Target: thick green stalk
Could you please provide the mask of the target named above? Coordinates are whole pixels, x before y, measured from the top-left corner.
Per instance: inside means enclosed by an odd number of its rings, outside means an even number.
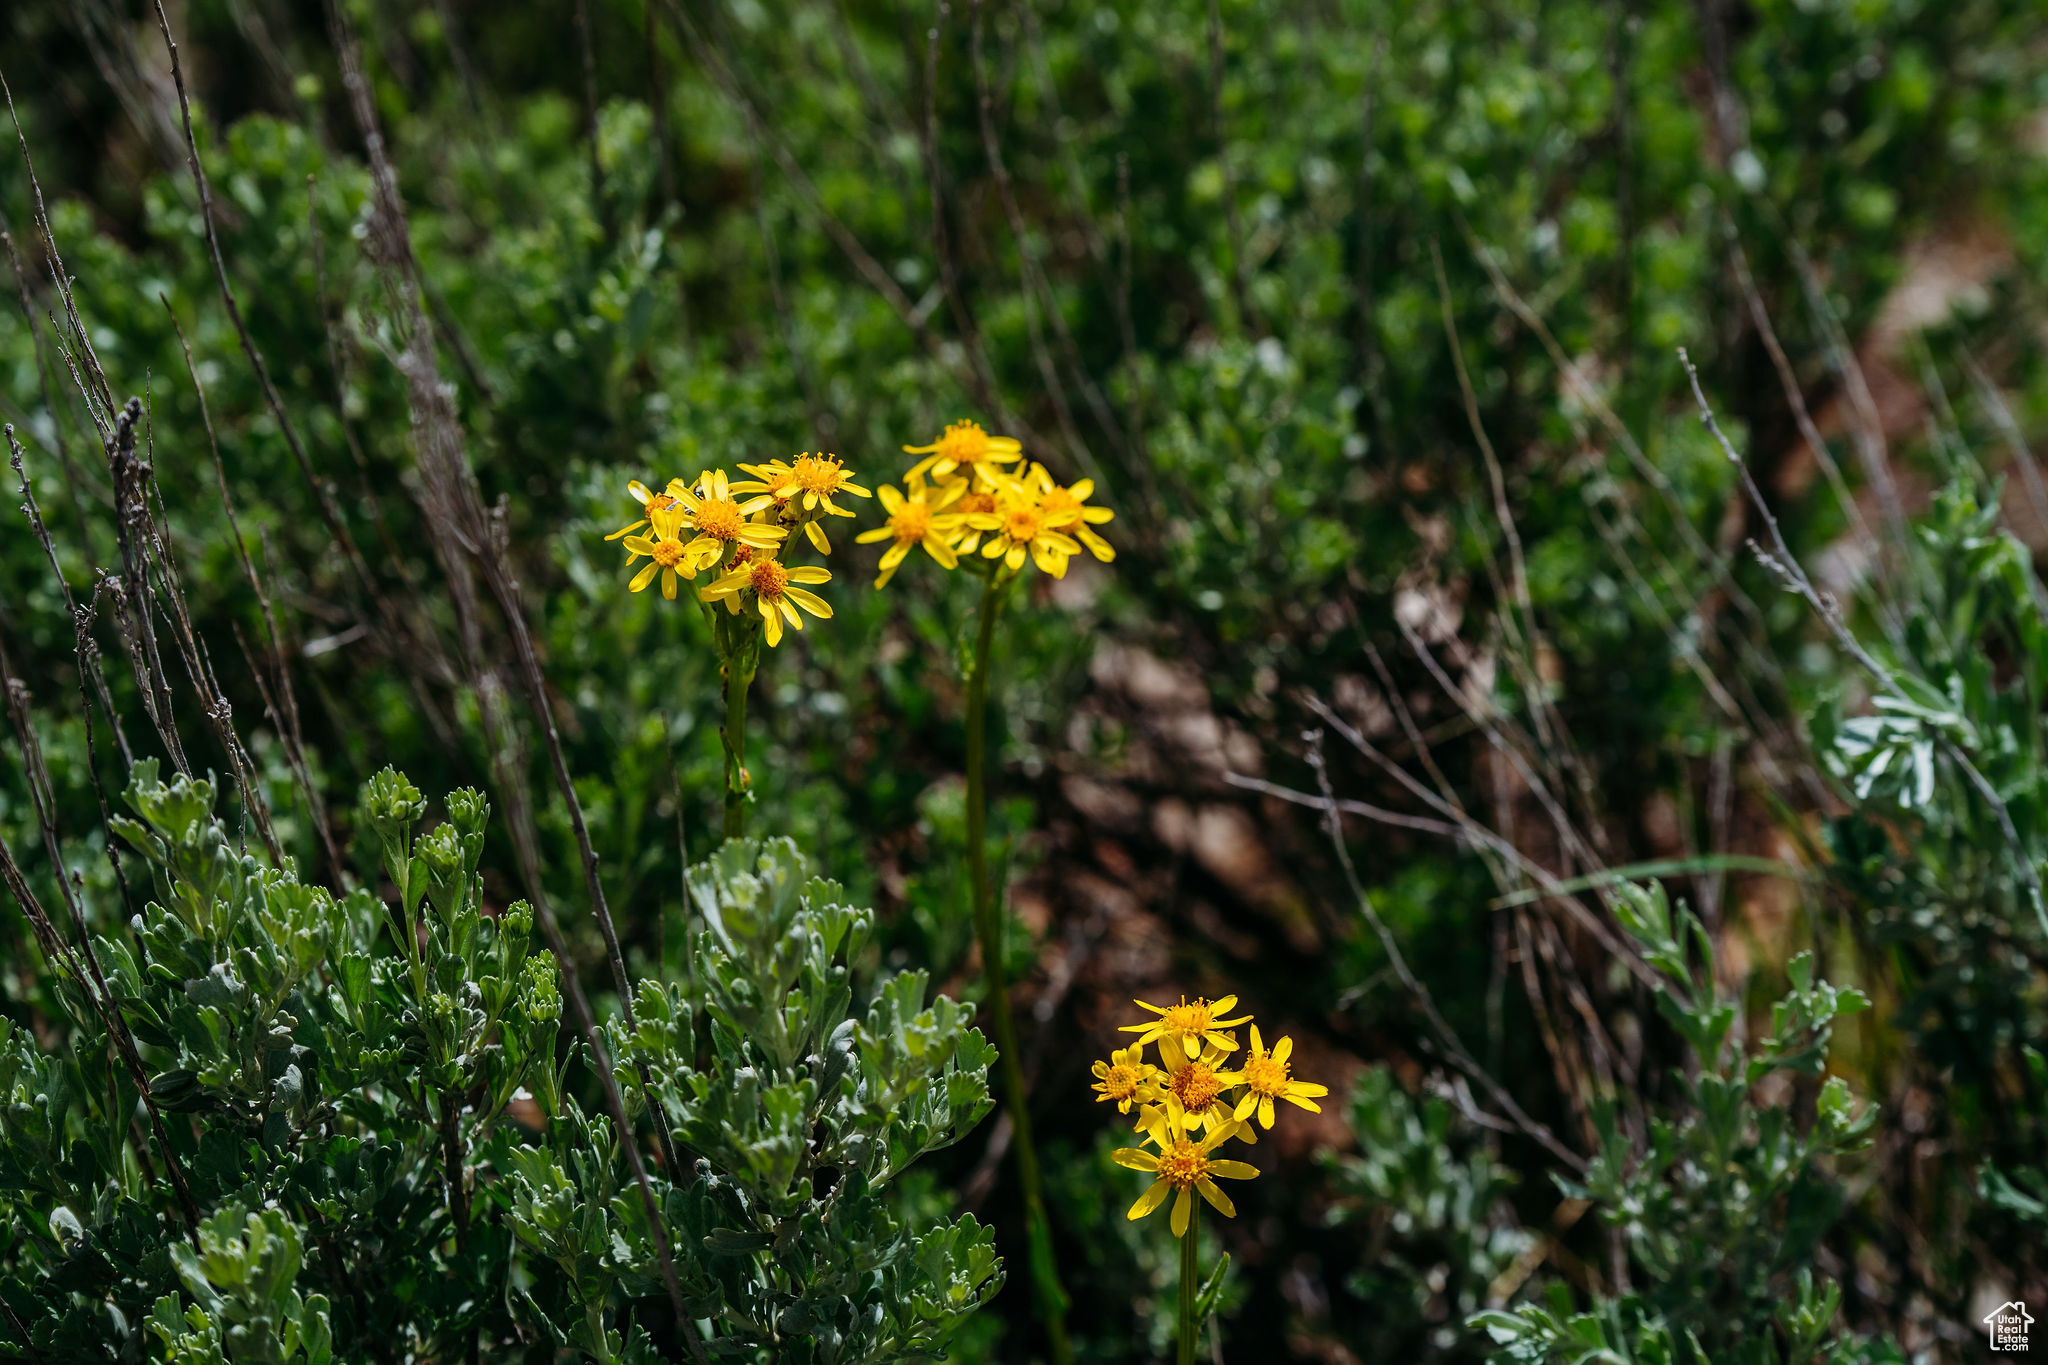
[[[1012,1122],[1012,1143],[1026,1208],[1032,1278],[1039,1312],[1054,1365],[1071,1365],[1072,1355],[1064,1324],[1065,1295],[1057,1277],[1011,1009],[1007,995],[999,921],[988,871],[986,840],[986,718],[987,676],[995,622],[1002,603],[1001,591],[1006,584],[1001,566],[992,566],[985,584],[966,698],[967,832],[973,913],[1002,1074],[1003,1097]]]
[[[747,694],[752,672],[736,650],[725,662],[726,719],[723,735],[727,752],[723,832],[725,839],[736,839],[744,834],[746,793],[745,750]]]
[[[1177,1327],[1178,1365],[1194,1365],[1198,1328],[1196,1302],[1198,1291],[1199,1265],[1198,1247],[1201,1200],[1191,1191],[1183,1196],[1190,1199],[1189,1220],[1185,1236],[1180,1239],[1180,1278]]]

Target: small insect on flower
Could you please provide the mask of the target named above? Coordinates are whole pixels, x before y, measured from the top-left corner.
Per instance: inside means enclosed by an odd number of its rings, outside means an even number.
[[[1108,1061],[1096,1060],[1091,1073],[1098,1079],[1091,1088],[1098,1094],[1097,1102],[1116,1102],[1120,1114],[1129,1114],[1134,1102],[1143,1102],[1153,1097],[1157,1087],[1158,1069],[1142,1059],[1143,1043],[1134,1043],[1125,1048],[1113,1051]]]
[[[649,557],[651,562],[637,573],[629,583],[629,590],[637,594],[647,588],[659,573],[663,598],[673,601],[677,596],[676,578],[695,579],[699,566],[679,536],[681,515],[679,504],[672,502],[662,507],[650,506],[649,528],[652,536],[628,535],[623,540],[630,566],[640,557]]]
[[[1222,1018],[1238,1001],[1234,994],[1212,1001],[1202,997],[1191,1003],[1183,997],[1177,1005],[1162,1007],[1140,1000],[1133,1002],[1160,1017],[1143,1023],[1121,1027],[1119,1031],[1139,1033],[1138,1045],[1161,1040],[1162,1055],[1169,1051],[1169,1043],[1180,1045],[1189,1059],[1201,1056],[1203,1039],[1225,1052],[1234,1051],[1238,1045],[1235,1038],[1226,1030],[1250,1022],[1250,1015],[1235,1019]]]
[[[1260,1125],[1269,1130],[1274,1125],[1275,1099],[1284,1099],[1311,1112],[1322,1112],[1314,1100],[1328,1095],[1328,1088],[1322,1084],[1292,1079],[1290,1073],[1291,1037],[1282,1037],[1269,1054],[1264,1047],[1258,1028],[1255,1023],[1251,1029],[1251,1050],[1238,1076],[1246,1091],[1234,1110],[1234,1119],[1247,1121],[1255,1112]]]
[[[1252,1179],[1259,1171],[1245,1162],[1215,1158],[1210,1154],[1224,1141],[1237,1135],[1239,1125],[1233,1122],[1216,1126],[1198,1140],[1191,1139],[1177,1101],[1169,1097],[1161,1108],[1159,1121],[1146,1130],[1146,1136],[1160,1148],[1157,1153],[1140,1148],[1120,1148],[1112,1156],[1120,1166],[1152,1174],[1155,1181],[1130,1208],[1126,1216],[1134,1222],[1152,1213],[1172,1193],[1171,1228],[1176,1239],[1187,1235],[1192,1193],[1197,1192],[1227,1218],[1235,1215],[1234,1203],[1214,1184],[1215,1178]]]
[[[913,547],[920,547],[949,571],[958,565],[954,544],[964,525],[961,515],[946,510],[961,494],[960,484],[932,488],[912,479],[906,494],[889,485],[881,485],[878,496],[889,519],[887,525],[857,535],[856,543],[893,542],[881,557],[876,588],[885,586]]]
[[[654,493],[638,480],[628,482],[628,493],[650,513],[667,510],[678,505],[677,492],[684,486],[681,479],[672,479],[666,492]],[[607,541],[618,540],[650,525],[648,517],[643,517],[605,537]]]
[[[729,552],[741,545],[772,552],[788,535],[785,527],[749,520],[772,504],[772,499],[765,491],[743,502],[739,498],[762,487],[758,484],[733,484],[722,469],[703,474],[695,490],[676,487],[683,528],[697,532],[684,548],[697,569],[713,566],[729,556]]]
[[[992,487],[1002,473],[1001,466],[1019,460],[1022,453],[1021,443],[1012,437],[990,435],[971,419],[949,424],[937,440],[925,446],[903,446],[904,453],[926,455],[906,473],[906,481],[927,478],[942,482],[957,476],[969,479],[977,487]]]
[[[830,572],[822,566],[786,566],[771,556],[752,557],[743,566],[699,590],[702,601],[717,601],[750,592],[762,618],[766,641],[772,648],[781,642],[785,617],[790,627],[800,631],[804,625],[798,607],[823,620],[833,616],[831,605],[799,584],[821,584],[829,580]]]

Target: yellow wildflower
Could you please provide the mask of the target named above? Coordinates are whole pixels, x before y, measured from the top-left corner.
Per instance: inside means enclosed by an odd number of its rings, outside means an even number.
[[[975,525],[976,518],[994,512],[998,506],[995,493],[983,490],[970,489],[961,493],[953,510],[961,516],[963,529],[954,550],[960,554],[972,554],[978,547],[984,532]],[[957,490],[965,485],[957,483],[951,486]]]
[[[1022,445],[1015,438],[989,435],[973,420],[950,423],[935,442],[922,446],[903,446],[904,453],[927,455],[906,474],[906,480],[928,477],[935,481],[945,481],[960,471],[977,486],[991,486],[1001,473],[1000,466],[1021,459]]]
[[[757,513],[771,506],[772,499],[764,492],[743,502],[738,499],[761,485],[732,484],[723,469],[703,474],[695,490],[670,485],[681,503],[681,525],[698,533],[685,547],[696,568],[709,567],[727,556],[727,552],[742,544],[771,552],[787,535],[786,527],[749,520]]]
[[[1157,1086],[1158,1069],[1142,1059],[1143,1044],[1135,1042],[1126,1048],[1112,1051],[1109,1061],[1096,1060],[1091,1071],[1098,1081],[1091,1088],[1098,1093],[1098,1102],[1114,1101],[1120,1114],[1129,1114],[1133,1103],[1142,1100]]]
[[[1161,1017],[1144,1023],[1120,1027],[1120,1031],[1139,1033],[1139,1045],[1164,1039],[1181,1046],[1189,1059],[1201,1056],[1201,1044],[1204,1039],[1226,1053],[1237,1049],[1236,1039],[1226,1030],[1249,1022],[1250,1015],[1235,1019],[1222,1018],[1238,1001],[1234,994],[1212,1001],[1202,997],[1191,1003],[1183,997],[1177,1005],[1162,1007],[1140,1000],[1133,1002]],[[1170,1050],[1166,1041],[1160,1049],[1163,1055]]]
[[[1056,484],[1043,464],[1033,464],[1027,476],[1027,483],[1034,484],[1038,490],[1037,508],[1047,527],[1072,534],[1101,562],[1111,562],[1115,556],[1114,548],[1090,527],[1113,520],[1114,512],[1106,507],[1086,505],[1094,489],[1093,480],[1084,479],[1067,486]]]
[[[793,499],[800,493],[803,511],[819,509],[833,515],[852,517],[854,513],[833,503],[833,496],[843,492],[862,497],[874,496],[869,490],[852,483],[853,476],[835,454],[805,452],[791,464],[778,461],[754,471],[768,483],[770,494],[779,499]],[[769,477],[768,469],[776,469],[775,477]]]
[[[836,495],[846,493],[866,498],[874,495],[869,490],[852,482],[853,475],[834,454],[805,452],[793,461],[774,460],[760,465],[739,466],[759,478],[773,499],[777,520],[784,524],[800,524],[820,554],[830,554],[830,544],[818,520],[825,515],[851,517],[856,514],[832,500]]]
[[[1080,543],[1049,524],[1034,490],[1014,480],[1005,480],[994,511],[969,515],[969,526],[989,533],[979,552],[986,558],[1002,560],[1011,572],[1020,569],[1028,555],[1041,571],[1053,577],[1063,577],[1070,557],[1080,552]]]
[[[821,584],[829,580],[829,571],[821,566],[786,566],[772,556],[751,557],[741,567],[701,589],[698,594],[703,601],[732,600],[742,593],[751,592],[763,622],[766,641],[772,648],[781,642],[785,617],[792,629],[801,630],[804,624],[798,606],[823,620],[833,616],[831,605],[799,584]]]
[[[694,579],[699,568],[679,535],[679,515],[673,505],[657,508],[650,503],[652,536],[626,535],[622,544],[628,552],[628,566],[642,556],[650,557],[650,562],[629,583],[630,591],[637,593],[647,588],[659,572],[664,599],[673,601],[677,597],[676,578]]]
[[[957,566],[957,555],[952,545],[963,527],[961,516],[945,510],[960,494],[959,484],[933,489],[913,479],[908,485],[908,496],[887,484],[880,486],[879,497],[889,519],[887,525],[857,535],[856,543],[893,542],[881,557],[876,587],[884,587],[913,547],[919,546],[949,571]]]
[[[628,493],[650,513],[674,507],[679,503],[675,493],[683,481],[671,480],[667,492],[654,493],[638,480],[628,481]],[[619,540],[649,525],[648,517],[643,517],[605,537],[606,541]]]
[[[1229,1053],[1212,1042],[1205,1042],[1199,1057],[1189,1057],[1183,1048],[1162,1044],[1160,1052],[1166,1071],[1165,1090],[1175,1101],[1189,1128],[1214,1128],[1220,1124],[1234,1128],[1244,1116],[1233,1112],[1233,1106],[1225,1101],[1225,1094],[1243,1083],[1242,1075],[1223,1069]]]
[[[1215,1178],[1250,1179],[1259,1173],[1247,1163],[1211,1157],[1213,1150],[1239,1130],[1236,1123],[1215,1126],[1198,1141],[1190,1139],[1178,1102],[1168,1097],[1164,1121],[1150,1133],[1161,1149],[1156,1154],[1141,1148],[1121,1148],[1112,1155],[1117,1164],[1154,1175],[1154,1182],[1130,1208],[1126,1217],[1135,1222],[1158,1208],[1170,1192],[1175,1197],[1171,1215],[1172,1232],[1177,1238],[1187,1235],[1192,1192],[1197,1192],[1226,1217],[1235,1217],[1234,1203],[1214,1184]]]
[[[1269,1054],[1264,1046],[1256,1024],[1251,1027],[1251,1049],[1239,1076],[1246,1090],[1233,1112],[1236,1120],[1246,1120],[1256,1113],[1259,1124],[1270,1130],[1274,1124],[1275,1099],[1283,1099],[1312,1112],[1322,1112],[1314,1100],[1328,1095],[1327,1087],[1320,1084],[1292,1079],[1290,1073],[1291,1037],[1282,1037]]]

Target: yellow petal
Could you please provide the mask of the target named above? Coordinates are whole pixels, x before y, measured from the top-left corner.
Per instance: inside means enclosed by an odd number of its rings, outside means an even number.
[[[1171,1216],[1171,1224],[1173,1235],[1177,1238],[1185,1237],[1187,1231],[1191,1210],[1191,1200],[1189,1190],[1180,1189],[1175,1199]]]
[[[1205,1200],[1227,1217],[1235,1217],[1234,1203],[1212,1182],[1206,1179],[1199,1182],[1197,1187]]]
[[[831,575],[829,570],[823,566],[808,565],[791,567],[788,571],[789,582],[803,584],[821,584],[829,581]]]
[[[827,536],[818,522],[814,521],[806,524],[805,529],[808,538],[821,554],[831,554],[831,549]]]
[[[785,593],[788,599],[820,619],[832,619],[833,610],[829,603],[805,589],[791,585],[785,588]]]
[[[1254,1179],[1259,1173],[1257,1168],[1243,1162],[1232,1160],[1216,1160],[1209,1163],[1209,1175],[1233,1179]]]
[[[1131,1221],[1142,1219],[1156,1209],[1164,1199],[1171,1188],[1165,1181],[1156,1181],[1133,1203],[1126,1216]]]
[[[863,544],[874,543],[890,538],[893,534],[892,529],[886,526],[861,533],[855,537],[855,543]]]
[[[658,564],[650,562],[629,582],[629,590],[636,593],[645,589],[652,581],[659,569]]]
[[[665,569],[662,575],[662,593],[665,599],[673,602],[677,597],[676,575],[673,569]]]
[[[1275,1046],[1272,1055],[1273,1060],[1278,1063],[1285,1064],[1290,1057],[1293,1045],[1291,1036],[1283,1036]]]
[[[778,646],[783,634],[780,616],[770,604],[762,603],[761,612],[764,618],[764,631],[767,642],[771,647]]]
[[[1159,1164],[1158,1156],[1137,1148],[1119,1148],[1113,1154],[1113,1159],[1118,1165],[1131,1169],[1148,1172],[1156,1171]]]

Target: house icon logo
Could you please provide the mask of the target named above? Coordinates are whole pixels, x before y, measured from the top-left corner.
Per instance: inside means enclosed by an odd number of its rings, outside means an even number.
[[[1989,1348],[1994,1352],[2015,1353],[2029,1352],[2028,1331],[2033,1319],[2023,1302],[2014,1300],[2003,1304],[1983,1319],[1988,1331]]]

